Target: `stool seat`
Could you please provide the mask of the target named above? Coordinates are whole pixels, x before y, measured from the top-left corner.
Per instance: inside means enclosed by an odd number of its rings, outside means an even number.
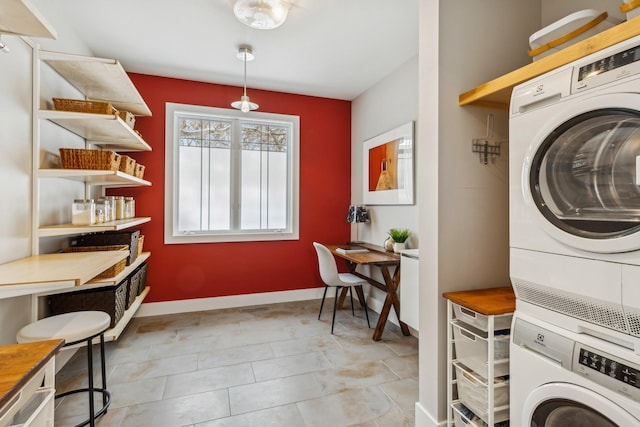
[[[111,322],[111,318],[107,313],[99,311],[82,311],[80,312],[71,312],[41,319],[22,328],[18,333],[16,338],[19,343],[60,338],[65,339],[67,344],[79,341],[94,336],[107,329]]]

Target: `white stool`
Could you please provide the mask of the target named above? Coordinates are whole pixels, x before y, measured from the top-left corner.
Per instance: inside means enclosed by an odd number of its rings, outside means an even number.
[[[22,328],[17,335],[17,343],[23,343],[58,338],[65,339],[65,347],[86,341],[87,349],[88,381],[88,387],[65,392],[55,396],[55,398],[63,397],[74,393],[89,392],[89,418],[75,427],[89,424],[93,427],[95,423],[95,419],[106,412],[112,398],[106,387],[106,372],[105,363],[104,332],[110,327],[111,319],[107,313],[99,311],[82,311],[63,314],[41,319]],[[100,335],[102,388],[95,388],[93,378],[92,339]],[[94,397],[95,392],[101,393],[103,397],[103,407],[95,412]]]

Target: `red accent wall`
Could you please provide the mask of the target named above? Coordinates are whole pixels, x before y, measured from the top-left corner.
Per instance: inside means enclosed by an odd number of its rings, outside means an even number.
[[[170,102],[228,108],[241,94],[242,88],[138,74],[129,74],[132,80],[153,113],[152,117],[138,117],[134,127],[152,147],[152,152],[127,153],[146,166],[144,178],[152,182],[152,187],[110,190],[110,194],[134,195],[136,199],[136,216],[152,216],[152,221],[141,226],[145,251],[150,251],[148,279],[151,291],[145,302],[153,302],[301,289],[322,286],[317,269],[317,261],[312,242],[346,242],[349,238],[349,225],[345,220],[350,200],[351,174],[351,103],[347,101],[249,89],[251,100],[259,104],[259,111],[300,116],[300,237],[298,241],[248,242],[164,245],[164,224],[165,103]]]

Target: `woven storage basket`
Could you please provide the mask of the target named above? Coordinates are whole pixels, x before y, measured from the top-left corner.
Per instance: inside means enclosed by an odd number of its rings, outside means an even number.
[[[60,98],[53,98],[54,107],[56,110],[77,112],[99,114],[117,114],[117,110],[109,103],[107,102],[88,100],[83,100]]]
[[[127,111],[118,111],[117,115],[131,128],[133,129],[135,124],[135,116],[131,113]]]
[[[81,149],[59,148],[62,166],[64,169],[79,169],[102,170],[115,171],[119,170],[122,156],[111,150],[95,150]]]
[[[105,251],[129,250],[129,245],[107,245],[105,246],[75,246],[69,247],[64,249],[64,252],[82,252]],[[127,258],[125,258],[104,271],[94,278],[97,279],[104,279],[114,277],[123,271],[126,266],[127,262]]]
[[[134,272],[129,275],[127,279],[129,283],[128,287],[128,291],[126,307],[129,308],[135,299],[138,295],[138,292],[140,280],[140,276],[135,272]]]
[[[136,160],[126,155],[122,155],[121,161],[119,166],[119,170],[125,173],[130,175],[134,175],[136,167]]]
[[[139,163],[136,163],[135,168],[134,176],[138,178],[143,179],[145,168],[145,166]]]
[[[73,247],[80,246],[94,246],[117,245],[128,245],[130,249],[130,253],[128,258],[127,265],[131,265],[136,260],[138,251],[137,248],[140,234],[140,230],[124,230],[122,231],[111,231],[99,233],[95,233],[78,236],[73,237],[69,239],[69,246]]]
[[[138,288],[137,292],[139,296],[144,290],[146,286],[147,276],[147,264],[145,261],[136,271],[137,274],[138,272],[138,277],[139,279],[138,284]]]
[[[47,301],[49,308],[50,315],[56,315],[70,312],[83,311],[87,310],[92,311],[101,311],[105,312],[111,316],[111,322],[110,327],[114,327],[123,316],[126,308],[127,288],[126,280],[116,285],[109,286],[101,288],[58,294],[48,296]]]
[[[138,257],[142,254],[143,250],[144,239],[144,235],[140,235],[138,239],[137,255]]]

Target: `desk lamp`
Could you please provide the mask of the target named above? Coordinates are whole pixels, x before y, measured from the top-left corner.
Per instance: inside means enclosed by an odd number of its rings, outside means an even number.
[[[350,223],[356,223],[356,241],[354,242],[359,242],[358,235],[358,223],[370,223],[370,218],[366,206],[362,205],[350,205],[349,209],[347,214],[346,221]]]

